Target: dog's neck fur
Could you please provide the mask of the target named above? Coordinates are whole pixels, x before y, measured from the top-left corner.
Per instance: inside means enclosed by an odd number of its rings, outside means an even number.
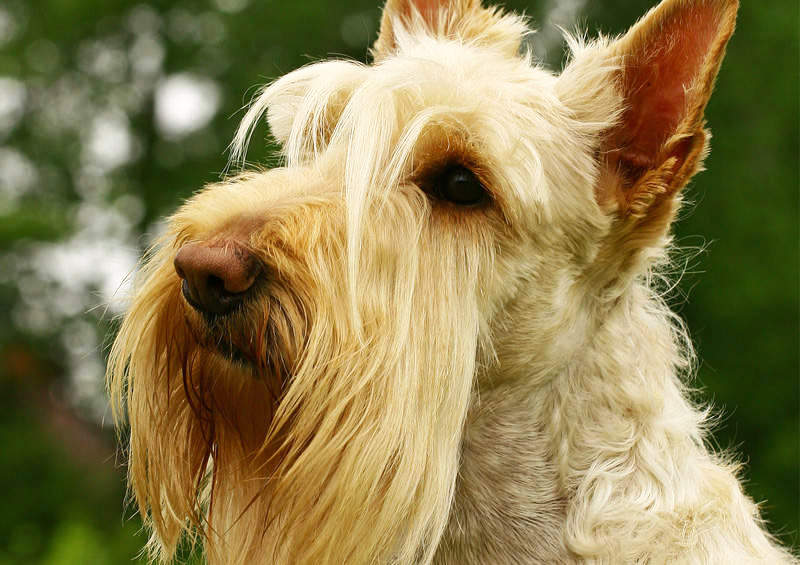
[[[690,367],[690,346],[669,310],[643,282],[636,282],[588,329],[585,341],[564,364],[549,374],[533,377],[518,368],[529,359],[512,359],[525,353],[500,350],[496,373],[480,380],[488,384],[475,391],[464,436],[461,465],[450,523],[437,555],[436,563],[565,563],[591,555],[604,562],[628,555],[630,563],[643,554],[669,555],[670,548],[702,544],[710,563],[719,558],[722,550],[733,556],[747,554],[748,548],[723,545],[726,535],[720,517],[748,533],[752,540],[760,540],[764,554],[774,551],[755,525],[756,507],[743,495],[735,478],[735,468],[723,466],[703,448],[705,414],[687,401],[681,373]],[[723,508],[705,508],[701,501],[722,496]],[[514,367],[514,375],[503,374],[506,365]],[[698,531],[705,531],[705,539],[699,539]]]

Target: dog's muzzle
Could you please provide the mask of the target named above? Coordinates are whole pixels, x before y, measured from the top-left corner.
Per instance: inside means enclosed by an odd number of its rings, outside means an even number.
[[[181,247],[174,260],[174,266],[178,275],[182,280],[182,292],[187,302],[200,313],[208,315],[222,315],[230,313],[245,300],[262,269],[261,262],[239,242],[232,240],[222,240],[209,243],[203,242],[188,243]]]

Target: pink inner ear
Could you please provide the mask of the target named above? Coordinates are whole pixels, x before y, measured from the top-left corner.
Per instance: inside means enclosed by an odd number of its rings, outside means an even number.
[[[442,6],[446,4],[446,0],[412,0],[407,3],[405,16],[409,17],[411,16],[412,6],[415,6],[417,10],[421,15],[424,21],[430,24],[435,23],[438,16],[438,12]]]
[[[691,118],[700,120],[703,108],[697,106],[707,94],[703,85],[697,82],[709,77],[702,77],[706,60],[720,26],[720,13],[714,9],[712,2],[698,2],[669,15],[643,31],[645,37],[639,38],[633,52],[626,54],[623,86],[627,101],[627,107],[618,141],[622,159],[635,167],[650,168],[657,165],[660,150],[664,142],[675,133],[691,108],[700,112]],[[700,92],[692,91],[695,85]]]

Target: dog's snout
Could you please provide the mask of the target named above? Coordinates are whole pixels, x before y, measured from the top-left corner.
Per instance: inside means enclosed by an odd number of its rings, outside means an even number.
[[[196,309],[202,312],[214,314],[224,314],[229,312],[241,302],[254,284],[261,269],[260,263],[254,255],[240,244],[234,241],[225,241],[212,244],[197,242],[189,243],[180,248],[174,260],[174,266],[177,273],[183,280],[182,291],[188,302]]]

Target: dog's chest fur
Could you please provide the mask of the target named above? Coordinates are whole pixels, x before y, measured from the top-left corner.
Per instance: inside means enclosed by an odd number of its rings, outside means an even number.
[[[566,553],[561,532],[565,520],[566,500],[559,492],[558,477],[553,455],[552,431],[546,430],[545,392],[536,398],[521,394],[512,386],[505,386],[475,394],[468,417],[462,449],[462,462],[456,485],[455,498],[446,532],[434,562],[438,564],[479,563],[511,564],[520,563],[555,563],[564,561]]]

